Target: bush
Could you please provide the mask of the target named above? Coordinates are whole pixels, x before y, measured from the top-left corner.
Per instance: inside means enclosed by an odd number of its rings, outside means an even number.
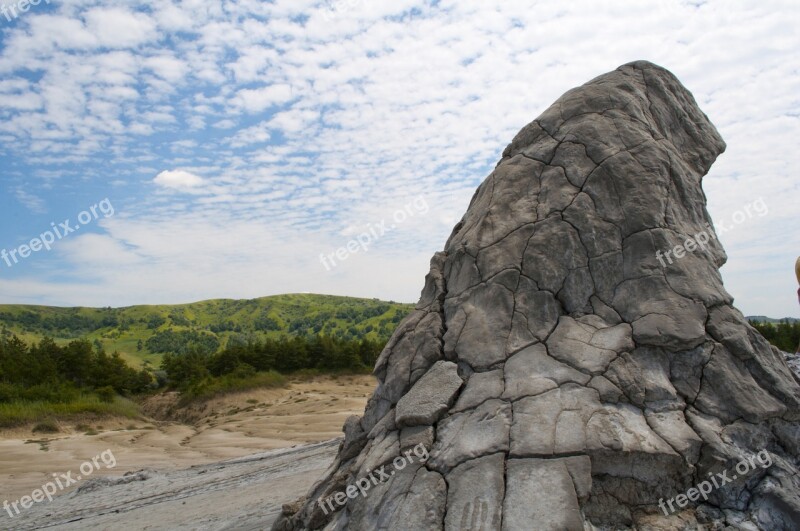
[[[184,354],[193,349],[202,351],[206,353],[212,353],[217,351],[221,345],[216,335],[209,333],[203,333],[192,330],[183,330],[175,331],[168,329],[157,333],[145,341],[145,346],[150,353],[161,353]]]
[[[0,403],[5,402],[10,402],[18,398],[20,389],[17,386],[7,383],[0,382]]]
[[[100,388],[95,391],[98,397],[102,402],[107,403],[112,403],[117,395],[117,394],[114,388],[110,386],[106,386],[101,388]]]
[[[194,383],[183,392],[181,398],[181,405],[185,405],[194,400],[206,400],[218,396],[230,393],[245,391],[257,388],[283,387],[286,383],[286,379],[281,374],[272,371],[253,374],[245,377],[237,377],[231,374],[216,378],[210,377]]]
[[[37,423],[31,430],[35,433],[56,433],[60,432],[60,428],[56,422],[51,419],[41,422]]]
[[[73,384],[65,383],[52,385],[42,384],[30,387],[22,394],[22,398],[29,400],[43,400],[58,403],[66,403],[77,399],[81,393]]]
[[[232,377],[236,379],[244,379],[252,377],[256,374],[256,369],[250,365],[246,363],[239,363],[231,374]]]

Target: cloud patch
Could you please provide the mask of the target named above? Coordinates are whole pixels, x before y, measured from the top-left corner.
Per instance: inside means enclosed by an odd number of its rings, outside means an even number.
[[[47,211],[45,203],[43,199],[33,194],[31,194],[20,188],[15,191],[15,196],[18,201],[29,210],[34,213],[39,214],[45,213]]]
[[[164,188],[181,191],[194,190],[203,185],[205,181],[203,178],[185,170],[176,169],[178,170],[166,170],[159,173],[153,181],[157,185]]]

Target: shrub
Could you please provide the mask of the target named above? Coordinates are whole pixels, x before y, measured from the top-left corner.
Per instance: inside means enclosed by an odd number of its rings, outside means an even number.
[[[60,432],[60,428],[56,422],[51,419],[49,419],[38,423],[31,429],[35,433],[56,433]]]
[[[101,401],[105,403],[112,403],[117,395],[117,394],[113,387],[109,386],[105,386],[96,390],[96,394]]]
[[[217,396],[235,392],[245,391],[257,388],[263,388],[280,387],[286,385],[286,379],[279,373],[272,371],[257,373],[243,377],[237,377],[231,374],[216,378],[208,377],[191,385],[181,395],[181,405],[185,405],[194,400],[206,400]]]

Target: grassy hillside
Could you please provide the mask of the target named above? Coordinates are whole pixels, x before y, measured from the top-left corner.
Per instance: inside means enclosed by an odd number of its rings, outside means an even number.
[[[365,338],[385,341],[404,317],[411,311],[413,305],[368,299],[308,294],[289,294],[246,300],[217,299],[181,305],[134,306],[123,308],[67,308],[26,305],[0,305],[0,333],[13,333],[26,342],[38,341],[45,336],[53,337],[59,345],[81,337],[100,344],[109,352],[117,351],[130,365],[158,367],[165,352],[179,350],[190,344],[198,343],[215,348],[223,348],[232,337],[243,338],[276,339],[287,334],[300,336],[322,334],[345,339]]]

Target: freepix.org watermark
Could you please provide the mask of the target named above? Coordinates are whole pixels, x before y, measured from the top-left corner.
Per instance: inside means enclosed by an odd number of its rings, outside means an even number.
[[[10,250],[2,249],[0,257],[9,268],[18,263],[20,259],[28,258],[33,252],[37,252],[43,249],[49,251],[54,243],[71,233],[80,229],[80,227],[98,219],[101,213],[105,219],[114,215],[114,208],[110,201],[106,198],[77,215],[78,223],[72,226],[69,219],[57,225],[51,221],[51,229],[44,232],[38,237],[31,239],[29,243],[23,244],[16,248]]]
[[[395,458],[392,463],[394,470],[387,472],[385,471],[386,465],[369,472],[367,477],[359,479],[353,484],[348,485],[344,491],[337,492],[324,500],[319,500],[318,503],[326,515],[331,511],[335,511],[346,503],[347,499],[353,499],[360,495],[366,498],[370,488],[390,479],[394,475],[396,471],[402,470],[408,465],[412,463],[414,455],[422,462],[428,461],[429,453],[427,449],[423,443],[419,443],[413,449],[407,450],[401,455]]]
[[[773,464],[771,456],[767,450],[762,450],[757,453],[739,461],[735,466],[735,474],[729,470],[725,470],[719,473],[708,472],[709,480],[704,481],[689,489],[685,493],[669,499],[665,503],[663,497],[659,501],[659,506],[666,516],[678,510],[686,507],[691,502],[698,501],[701,496],[704,501],[708,499],[708,495],[715,489],[719,489],[725,485],[732,482],[756,469],[756,463],[764,470]],[[673,505],[673,500],[678,507],[677,509]]]
[[[676,260],[685,257],[687,252],[694,252],[698,249],[706,250],[706,246],[712,238],[716,238],[714,230],[709,226],[708,230],[701,231],[694,235],[689,237],[682,243],[664,252],[657,250],[655,255],[662,267],[666,267],[667,263],[673,264],[673,255]],[[752,203],[746,205],[740,210],[735,211],[731,217],[732,225],[729,225],[724,221],[719,222],[716,226],[716,234],[720,236],[737,225],[738,225],[757,214],[760,218],[768,214],[768,208],[762,197]]]
[[[395,211],[392,217],[393,223],[387,227],[388,222],[384,219],[380,223],[367,225],[367,230],[361,233],[333,252],[328,254],[321,253],[319,257],[322,264],[328,271],[337,266],[337,260],[342,263],[352,254],[367,251],[371,244],[396,228],[398,224],[402,223],[418,214],[425,214],[429,211],[429,207],[424,197],[419,196],[402,208]]]
[[[39,503],[45,500],[52,501],[55,494],[69,487],[90,476],[96,471],[101,470],[101,461],[107,470],[115,467],[117,463],[112,451],[108,449],[91,459],[81,464],[79,467],[80,474],[73,477],[72,471],[62,474],[52,474],[54,480],[46,483],[40,488],[33,491],[30,495],[23,496],[18,500],[10,503],[6,499],[3,504],[3,507],[12,518],[20,514],[20,507],[23,509],[28,509],[32,507],[34,503]]]
[[[5,18],[7,22],[11,22],[19,17],[21,13],[28,12],[31,6],[38,6],[42,0],[20,0],[9,5],[4,4],[0,5],[0,12]],[[46,4],[50,5],[50,0],[44,0]]]

